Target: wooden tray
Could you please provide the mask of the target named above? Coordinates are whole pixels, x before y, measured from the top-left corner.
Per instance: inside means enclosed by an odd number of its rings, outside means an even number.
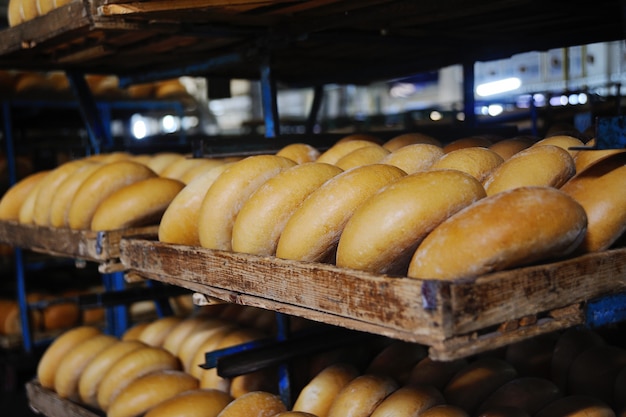
[[[103,417],[104,413],[89,409],[85,407],[68,400],[61,398],[52,391],[42,387],[37,380],[26,382],[26,391],[28,400],[31,407],[37,412],[48,417]]]
[[[308,263],[186,246],[166,244],[143,238],[122,238],[120,245],[120,259],[128,273],[184,287],[212,298],[264,308],[344,327],[388,336],[429,346],[431,357],[441,360],[460,358],[506,345],[526,338],[585,323],[587,300],[626,290],[626,249],[622,248],[553,263],[494,273],[471,280],[443,281],[384,276],[318,263]]]
[[[110,231],[75,230],[67,228],[56,228],[21,224],[14,221],[0,221],[0,243],[5,243],[17,247],[55,256],[74,258],[99,263],[100,272],[112,272],[121,270],[122,266],[119,261],[120,252],[119,247],[120,240],[124,236],[140,235],[157,236],[158,226],[151,226]]]

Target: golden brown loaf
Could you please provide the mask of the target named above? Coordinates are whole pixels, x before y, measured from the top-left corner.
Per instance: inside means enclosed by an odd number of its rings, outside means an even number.
[[[483,147],[469,147],[452,151],[445,154],[431,165],[430,170],[447,169],[453,169],[461,171],[471,175],[481,182],[495,169],[505,160],[502,157],[493,151]]]
[[[46,350],[38,363],[37,372],[37,377],[41,385],[45,388],[54,389],[54,383],[56,376],[56,371],[62,358],[64,358],[70,351],[81,343],[97,335],[101,334],[100,330],[95,327],[87,326],[80,326],[65,332],[56,338]]]
[[[182,392],[169,399],[163,401],[152,408],[146,413],[144,417],[172,417],[176,416],[195,417],[216,417],[233,399],[228,394],[218,390],[193,389]]]
[[[85,179],[89,177],[93,172],[101,166],[100,162],[91,161],[79,168],[65,179],[58,187],[54,195],[50,204],[50,226],[59,228],[68,226],[68,213],[71,202],[77,190]]]
[[[164,341],[167,337],[182,320],[181,318],[174,316],[166,316],[157,319],[148,324],[141,332],[138,338],[138,340],[150,346],[158,347],[162,347]]]
[[[489,138],[482,136],[471,136],[457,139],[447,144],[443,147],[444,153],[449,153],[456,150],[465,148],[474,147],[482,147],[486,148],[490,147],[493,143]]]
[[[568,395],[551,403],[538,412],[534,417],[615,417],[616,415],[609,405],[599,399],[588,396],[572,395]]]
[[[322,163],[313,162],[297,165],[289,168],[278,174],[260,186],[242,206],[233,225],[232,238],[232,251],[248,253],[259,255],[274,255],[277,247],[279,238],[290,216],[302,203],[306,197],[331,178],[341,173],[341,169],[333,165]]]
[[[579,203],[585,210],[588,220],[588,230],[579,249],[582,253],[601,251],[609,248],[626,230],[626,193],[623,192],[626,185],[626,153],[619,153],[598,161],[568,181],[561,189]]]
[[[50,171],[46,170],[31,174],[16,183],[10,188],[7,190],[0,200],[0,220],[19,220],[19,215],[20,209],[27,197],[31,192],[42,180]]]
[[[97,354],[86,366],[79,377],[78,386],[79,397],[82,402],[93,407],[98,407],[97,394],[100,384],[105,373],[118,361],[123,357],[131,352],[140,348],[146,347],[146,345],[138,341],[120,341],[109,346]]]
[[[405,273],[411,257],[419,244],[437,225],[458,211],[485,196],[484,188],[473,176],[456,170],[436,170],[413,174],[397,180],[382,189],[358,207],[346,224],[338,243],[336,259],[336,265],[378,273]]]
[[[205,173],[200,174],[186,185],[172,200],[162,216],[159,226],[158,237],[161,242],[179,244],[193,246],[200,246],[200,242],[198,225],[201,206],[207,191],[210,187],[226,168],[228,168],[229,164],[223,164],[213,167]]]
[[[408,174],[411,174],[429,169],[433,164],[444,155],[443,149],[438,146],[430,144],[412,144],[401,147],[395,150],[381,160],[380,163],[396,166],[404,171]]]
[[[201,205],[198,224],[199,236],[201,246],[212,249],[232,250],[232,230],[234,222],[243,204],[263,183],[284,170],[297,164],[291,160],[283,157],[272,155],[259,155],[249,157],[239,161],[228,167],[213,183],[208,190]]]
[[[285,146],[278,151],[276,155],[288,158],[299,164],[316,161],[320,154],[318,149],[308,144],[304,143],[294,143]]]
[[[498,154],[505,160],[509,158],[515,154],[531,146],[534,142],[531,138],[523,137],[515,137],[508,139],[502,140],[495,143],[490,146],[489,149]]]
[[[149,178],[156,177],[156,174],[150,169],[144,165],[134,162],[126,160],[107,163],[97,169],[87,178],[82,183],[75,193],[69,208],[68,215],[68,224],[71,229],[89,229],[93,216],[101,202],[116,191],[130,184]]]
[[[325,368],[314,377],[300,392],[293,406],[293,411],[299,411],[311,413],[319,417],[326,417],[335,398],[342,389],[351,381],[360,374],[354,366],[349,364],[338,363],[329,366]]]
[[[496,390],[484,401],[480,407],[479,412],[501,406],[512,406],[524,410],[532,416],[547,405],[560,398],[563,394],[555,384],[548,379],[536,377],[518,377],[504,384]]]
[[[372,144],[372,145],[359,148],[352,151],[340,158],[335,164],[335,165],[343,170],[347,170],[353,168],[364,165],[379,163],[383,158],[387,156],[390,152],[381,146],[380,145]]]
[[[335,164],[343,157],[355,150],[360,148],[377,144],[376,142],[364,139],[350,139],[344,138],[325,151],[317,158],[316,162]]]
[[[406,175],[403,171],[394,166],[381,164],[371,164],[345,171],[333,177],[308,196],[288,220],[278,242],[276,256],[282,258],[306,261],[321,261],[329,257],[336,248],[337,243],[345,225],[358,206],[384,186]]]
[[[415,144],[428,144],[436,146],[441,148],[442,144],[439,140],[431,136],[421,133],[415,132],[409,133],[401,134],[392,138],[385,142],[382,146],[391,152],[393,152],[403,147]]]
[[[519,152],[494,169],[484,182],[485,189],[488,195],[493,195],[500,192],[523,186],[548,186],[559,188],[576,173],[574,161],[568,152],[559,147],[552,145],[543,145],[531,147]]]
[[[198,388],[198,381],[190,375],[184,372],[177,370],[159,370],[137,378],[128,384],[113,400],[107,412],[107,417],[136,417],[142,415],[148,410],[164,401],[174,397],[180,393]]]
[[[379,404],[371,415],[371,417],[387,417],[391,416],[398,417],[404,417],[419,416],[423,412],[435,406],[445,404],[445,400],[440,391],[433,387],[427,385],[417,386],[403,386],[392,393]]]
[[[478,276],[491,272],[567,255],[574,251],[585,236],[587,220],[584,210],[575,200],[559,190],[549,187],[522,187],[490,196],[478,201],[447,219],[431,232],[420,245],[411,260],[408,275],[417,278],[452,279]]]
[[[328,413],[328,417],[366,417],[371,415],[379,404],[392,393],[398,389],[398,383],[390,377],[369,374],[365,374],[357,377],[352,380],[339,392],[334,400]]]
[[[272,417],[279,413],[287,411],[286,407],[279,396],[268,392],[256,391],[244,395],[234,400],[225,407],[219,415],[221,417]]]
[[[533,146],[551,145],[559,147],[565,150],[573,157],[575,157],[579,151],[576,149],[571,149],[584,146],[584,143],[579,139],[575,137],[567,135],[556,135],[554,136],[547,137],[533,144]]]

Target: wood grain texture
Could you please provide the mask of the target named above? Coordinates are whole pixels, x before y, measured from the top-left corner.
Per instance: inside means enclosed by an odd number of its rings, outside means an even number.
[[[562,261],[495,273],[472,280],[440,281],[376,275],[326,264],[301,262],[193,247],[165,244],[142,238],[123,238],[120,244],[120,260],[133,277],[139,276],[181,286],[216,299],[264,308],[352,329],[370,332],[431,346],[431,356],[441,359],[454,359],[503,346],[522,339],[585,323],[585,301],[624,290],[626,285],[626,249],[621,248]]]
[[[26,384],[26,391],[28,400],[31,407],[38,412],[47,417],[101,417],[101,415],[93,411],[68,400],[62,399],[52,391],[44,388],[36,381],[31,381]]]

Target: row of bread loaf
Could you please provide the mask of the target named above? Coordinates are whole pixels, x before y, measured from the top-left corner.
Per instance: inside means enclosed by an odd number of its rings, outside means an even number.
[[[493,143],[486,137],[463,138],[442,147],[436,140],[422,135],[403,135],[382,143],[369,135],[352,135],[341,140],[322,154],[308,144],[291,144],[275,154],[254,156],[215,168],[191,182],[175,197],[161,219],[158,237],[161,241],[303,261],[330,262],[340,266],[380,273],[394,273],[419,278],[455,279],[581,253],[605,250],[615,243],[626,227],[626,199],[618,191],[624,187],[624,150],[580,151],[571,148],[585,144],[575,137],[559,135],[535,141],[520,137]]]
[[[48,99],[61,98],[66,98],[72,94],[69,81],[64,72],[56,71],[51,72],[19,71],[0,70],[0,93],[6,94],[19,98],[44,98]],[[170,99],[188,96],[188,91],[178,78],[153,82],[131,85],[125,88],[120,88],[118,77],[108,75],[86,74],[85,80],[94,97],[98,99]]]
[[[132,328],[120,339],[103,334],[96,328],[82,326],[68,331],[57,338],[44,354],[36,374],[41,385],[55,391],[60,397],[101,409],[109,416],[222,416],[270,416],[291,412],[293,416],[340,417],[424,416],[475,417],[616,417],[625,410],[626,368],[626,350],[605,341],[603,337],[589,330],[576,328],[544,337],[541,349],[534,348],[526,341],[487,354],[451,361],[434,361],[428,357],[426,348],[418,344],[380,339],[368,344],[349,345],[308,358],[304,367],[295,368],[304,372],[307,379],[300,385],[293,385],[294,405],[284,404],[277,394],[276,369],[269,372],[256,371],[230,379],[220,378],[214,370],[199,367],[204,361],[204,353],[252,341],[269,334],[258,328],[242,326],[254,314],[267,314],[258,309],[226,307],[231,311],[217,310],[206,316],[163,318]]]
[[[189,179],[198,172],[197,168],[203,169],[224,163],[223,160],[189,158],[180,153],[166,152],[150,155],[133,155],[123,152],[114,152],[72,160],[50,170],[36,172],[19,181],[5,193],[0,201],[0,220],[12,220],[24,224],[86,230],[107,230],[153,224],[157,224],[163,212]]]

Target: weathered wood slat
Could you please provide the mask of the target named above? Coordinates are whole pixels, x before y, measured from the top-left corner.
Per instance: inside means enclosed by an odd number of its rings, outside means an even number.
[[[584,323],[584,302],[597,297],[623,291],[626,287],[626,249],[621,248],[552,263],[499,272],[473,279],[446,282],[376,275],[326,264],[297,262],[288,260],[161,243],[142,238],[123,238],[120,244],[120,261],[131,274],[181,286],[216,299],[274,310],[348,328],[375,333],[431,346],[432,354],[440,360],[466,356],[532,336]]]
[[[55,228],[22,224],[12,221],[0,221],[0,242],[14,246],[56,256],[68,257],[100,262],[119,258],[119,245],[123,236],[136,235],[156,235],[159,226],[152,226],[110,231],[73,230],[66,228]]]
[[[31,407],[38,412],[47,417],[102,417],[104,414],[61,398],[52,391],[42,387],[37,381],[33,380],[26,383],[26,391],[28,400]]]
[[[174,2],[166,0],[154,0],[147,1],[107,4],[98,7],[98,13],[104,16],[108,16],[138,14],[154,12],[187,10],[213,8],[228,9],[235,11],[239,11],[252,9],[263,6],[279,3],[291,3],[295,0],[234,0],[226,1],[204,0],[178,0]]]

